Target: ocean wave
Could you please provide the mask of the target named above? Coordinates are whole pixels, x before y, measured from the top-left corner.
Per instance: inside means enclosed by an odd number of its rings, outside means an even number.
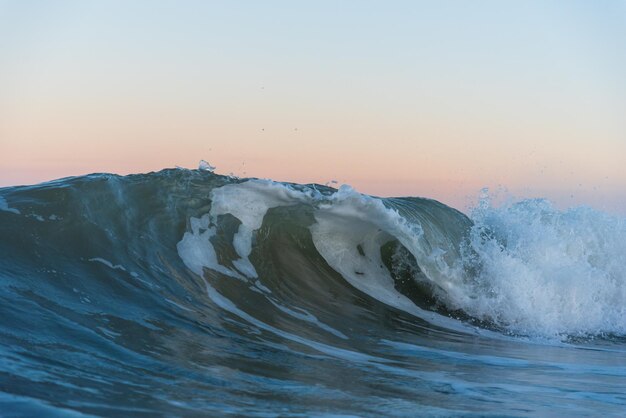
[[[179,255],[190,269],[200,275],[205,268],[244,280],[258,280],[258,273],[250,259],[253,236],[257,237],[268,212],[280,207],[292,207],[310,218],[306,226],[311,235],[315,249],[329,266],[356,289],[387,305],[425,318],[424,305],[448,315],[460,311],[486,326],[519,335],[553,337],[611,334],[623,334],[626,330],[626,269],[619,258],[625,251],[626,224],[624,220],[589,208],[558,211],[546,200],[528,200],[497,208],[491,207],[485,199],[471,214],[471,219],[457,211],[432,200],[416,198],[396,198],[384,199],[363,195],[346,185],[335,191],[277,183],[267,180],[248,180],[241,183],[227,185],[211,190],[212,209],[201,218],[190,218],[190,229],[178,244]],[[230,241],[235,257],[223,263],[218,262],[218,255],[211,241],[220,225],[220,216],[233,216],[239,224]],[[400,286],[399,270],[405,270],[404,281],[411,281],[414,287]],[[410,295],[421,295],[421,301]]]
[[[621,400],[606,404],[597,382],[620,380],[625,373],[614,364],[624,358],[622,346],[626,333],[626,270],[620,259],[625,249],[625,220],[587,207],[559,211],[544,200],[527,200],[495,208],[485,199],[468,216],[437,201],[417,197],[381,198],[361,194],[348,186],[305,185],[219,176],[208,170],[169,170],[142,175],[121,176],[102,174],[63,179],[39,185],[0,189],[0,339],[0,403],[13,411],[55,410],[60,416],[73,411],[94,415],[220,413],[251,415],[283,408],[286,414],[328,413],[406,415],[419,403],[427,415],[478,411],[468,399],[495,399],[508,405],[502,412],[513,414],[522,406],[548,397],[571,393],[584,394],[570,402],[580,411],[602,405],[609,413]],[[504,367],[517,378],[482,391],[478,389],[485,370],[496,373]],[[529,369],[560,386],[547,394],[526,377]],[[575,371],[561,356],[564,349],[576,358]],[[579,379],[581,369],[589,376],[585,383]],[[611,350],[611,358],[600,355]]]

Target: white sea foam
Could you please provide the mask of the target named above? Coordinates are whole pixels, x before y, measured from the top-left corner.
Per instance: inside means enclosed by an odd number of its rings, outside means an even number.
[[[239,272],[250,278],[254,278],[258,276],[254,267],[248,258],[251,252],[253,231],[259,229],[268,210],[275,207],[290,205],[303,201],[308,197],[305,193],[294,190],[281,184],[265,180],[255,180],[237,184],[224,186],[213,191],[212,196],[211,218],[214,222],[219,215],[230,214],[239,219],[241,223],[233,238],[233,247],[240,258],[232,262]]]
[[[211,172],[215,171],[216,167],[211,165],[211,164],[204,160],[201,160],[199,163],[198,169],[202,171],[206,171]]]
[[[311,323],[324,330],[340,338],[345,339],[349,339],[346,335],[339,331],[320,321],[317,317],[310,313],[305,310],[298,308],[291,309],[286,307],[275,301],[270,298],[269,300],[275,307],[289,315],[295,318]]]
[[[186,233],[183,238],[178,244],[178,251],[188,268],[200,275],[203,267],[211,268],[222,273],[236,277],[257,278],[257,272],[248,258],[251,252],[253,231],[261,227],[264,216],[270,208],[298,203],[310,196],[305,193],[294,190],[278,183],[264,180],[251,180],[243,183],[227,185],[213,190],[211,194],[212,205],[210,213],[200,218],[191,218],[191,231]],[[233,247],[240,258],[232,261],[235,271],[218,263],[216,253],[209,239],[216,234],[216,226],[218,215],[232,214],[242,222],[233,238]]]
[[[112,269],[117,270],[127,271],[123,266],[119,265],[115,265],[109,261],[103,258],[97,257],[93,258],[90,258],[89,261],[92,262],[97,262],[103,264]]]
[[[240,278],[239,274],[224,266],[219,264],[216,252],[210,240],[215,234],[216,230],[214,226],[209,227],[210,219],[210,214],[206,214],[200,218],[191,217],[190,221],[191,231],[185,233],[182,239],[177,245],[177,250],[183,261],[188,268],[196,274],[201,275],[204,267],[212,269],[224,274],[235,277]]]
[[[347,186],[342,186],[332,197],[331,203],[321,205],[315,213],[316,223],[311,226],[313,241],[316,248],[329,265],[343,276],[349,283],[370,296],[390,305],[406,311],[415,313],[417,307],[405,296],[394,290],[394,281],[381,259],[380,248],[396,236],[411,240],[419,239],[423,232],[416,227],[411,236],[404,234],[406,227],[404,220],[394,211],[387,209],[381,200],[360,194]]]
[[[495,208],[484,201],[472,214],[475,225],[472,230],[470,243],[466,252],[466,261],[477,266],[477,277],[463,289],[470,298],[456,300],[458,306],[474,316],[490,320],[516,333],[545,336],[582,335],[604,333],[626,333],[626,226],[625,220],[588,208],[577,208],[564,211],[555,210],[546,200],[528,200]]]

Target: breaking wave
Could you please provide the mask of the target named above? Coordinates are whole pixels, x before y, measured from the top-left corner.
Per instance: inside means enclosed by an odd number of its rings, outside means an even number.
[[[214,412],[250,415],[280,409],[285,413],[409,414],[417,402],[427,415],[482,411],[467,399],[499,399],[509,405],[498,412],[543,411],[537,398],[553,396],[523,377],[483,393],[475,389],[483,371],[504,364],[515,376],[539,358],[563,367],[562,350],[574,350],[576,367],[589,371],[590,384],[562,375],[571,369],[538,370],[568,393],[584,393],[586,397],[570,400],[576,408],[606,406],[606,393],[594,390],[594,372],[605,377],[612,366],[587,353],[590,344],[597,350],[615,350],[613,360],[623,359],[622,342],[626,335],[626,224],[624,219],[588,208],[557,210],[547,200],[527,200],[495,208],[485,199],[467,215],[425,197],[381,198],[364,195],[347,186],[335,188],[220,176],[205,170],[177,169],[142,175],[122,176],[98,174],[35,185],[0,189],[0,356],[0,405],[27,415],[80,413],[97,415]],[[462,362],[469,371],[463,377],[448,366]],[[346,380],[328,374],[330,370],[345,375]],[[459,402],[449,402],[446,391]],[[607,403],[620,405],[621,397]]]

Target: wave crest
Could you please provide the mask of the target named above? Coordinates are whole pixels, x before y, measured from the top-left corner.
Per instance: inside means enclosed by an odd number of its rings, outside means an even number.
[[[310,215],[309,230],[316,250],[330,267],[358,290],[387,305],[435,322],[450,324],[445,318],[431,315],[433,311],[456,317],[469,316],[470,321],[518,335],[553,337],[626,333],[626,291],[623,262],[618,261],[626,249],[624,220],[587,208],[559,212],[544,200],[530,200],[499,208],[484,203],[472,213],[471,220],[454,210],[429,199],[405,198],[382,199],[360,194],[346,185],[338,190],[285,184],[262,180],[250,180],[215,189],[211,192],[212,210],[201,218],[190,219],[191,229],[178,244],[179,254],[189,268],[200,274],[203,267],[240,279],[258,279],[256,268],[249,258],[255,236],[268,212],[279,207],[294,207]],[[232,234],[232,246],[235,256],[225,263],[220,263],[212,241],[225,215],[233,216],[239,224]],[[411,286],[406,286],[407,273],[411,276]],[[391,244],[393,251],[386,250]]]

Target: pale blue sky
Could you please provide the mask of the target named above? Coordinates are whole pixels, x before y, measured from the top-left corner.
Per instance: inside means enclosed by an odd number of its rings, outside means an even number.
[[[0,185],[18,184],[95,171],[136,172],[180,165],[191,166],[204,157],[226,172],[297,181],[345,181],[370,194],[423,194],[460,207],[483,186],[505,186],[518,195],[547,196],[565,205],[584,203],[620,210],[626,202],[626,1],[423,2],[323,1],[308,2],[208,1],[0,1]]]

